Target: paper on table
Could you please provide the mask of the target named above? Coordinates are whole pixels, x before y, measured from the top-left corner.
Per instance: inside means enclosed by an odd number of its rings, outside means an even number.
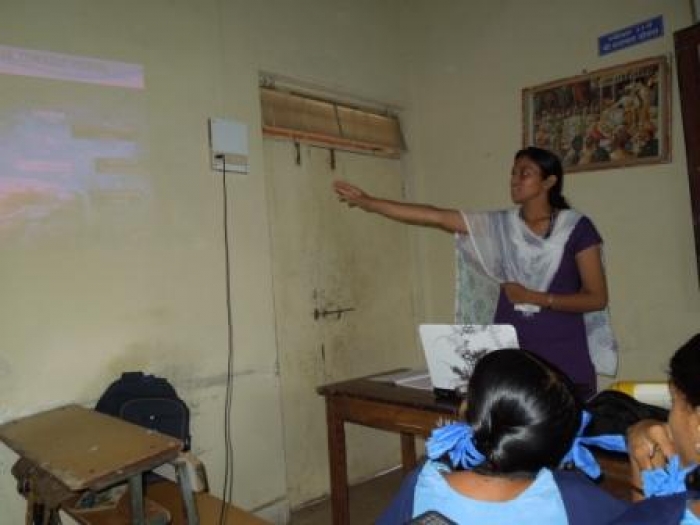
[[[426,372],[426,374],[410,378],[406,378],[395,382],[398,385],[417,389],[426,390],[433,390],[433,385],[429,375]]]
[[[433,388],[428,371],[424,369],[420,370],[406,370],[399,372],[373,377],[373,380],[392,383],[397,385],[420,389],[429,390]]]

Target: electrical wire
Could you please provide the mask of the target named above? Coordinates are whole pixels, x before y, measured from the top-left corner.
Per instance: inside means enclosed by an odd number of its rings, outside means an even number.
[[[222,160],[223,172],[223,235],[224,239],[226,292],[228,353],[224,415],[225,468],[222,495],[222,501],[219,518],[219,525],[226,525],[228,518],[227,508],[232,499],[233,481],[233,445],[231,424],[232,392],[234,355],[232,314],[230,257],[228,223],[228,206],[227,173],[225,155],[217,155],[216,158]]]

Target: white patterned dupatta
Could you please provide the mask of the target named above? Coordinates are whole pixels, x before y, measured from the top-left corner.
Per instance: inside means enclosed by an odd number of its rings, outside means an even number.
[[[581,215],[573,210],[560,210],[557,217],[556,226],[549,237],[545,239],[532,233],[520,218],[518,208],[499,211],[462,214],[469,234],[456,234],[456,322],[460,324],[491,324],[493,320],[501,282],[517,282],[530,289],[544,292],[548,289],[560,264],[565,246]],[[617,347],[611,328],[608,309],[584,314],[589,352],[597,373],[614,376],[617,368]],[[540,310],[539,306],[527,304],[515,305],[525,315],[536,315]]]

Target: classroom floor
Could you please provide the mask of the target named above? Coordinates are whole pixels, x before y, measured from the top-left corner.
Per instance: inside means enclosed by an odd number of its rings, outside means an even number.
[[[350,488],[350,525],[371,525],[388,504],[399,488],[402,476],[402,472],[399,468],[391,472]],[[291,518],[290,525],[327,525],[332,524],[330,502],[328,498],[293,512]]]

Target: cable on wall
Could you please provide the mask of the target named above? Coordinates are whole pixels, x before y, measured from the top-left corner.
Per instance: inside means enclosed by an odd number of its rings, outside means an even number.
[[[222,188],[223,198],[223,229],[225,260],[225,288],[226,292],[228,353],[224,413],[225,470],[222,492],[222,501],[219,518],[219,525],[226,525],[228,518],[227,506],[232,502],[233,476],[233,446],[231,417],[232,403],[234,355],[231,289],[230,249],[228,225],[228,201],[226,156],[222,154],[215,157],[222,161],[222,170],[223,184]]]

